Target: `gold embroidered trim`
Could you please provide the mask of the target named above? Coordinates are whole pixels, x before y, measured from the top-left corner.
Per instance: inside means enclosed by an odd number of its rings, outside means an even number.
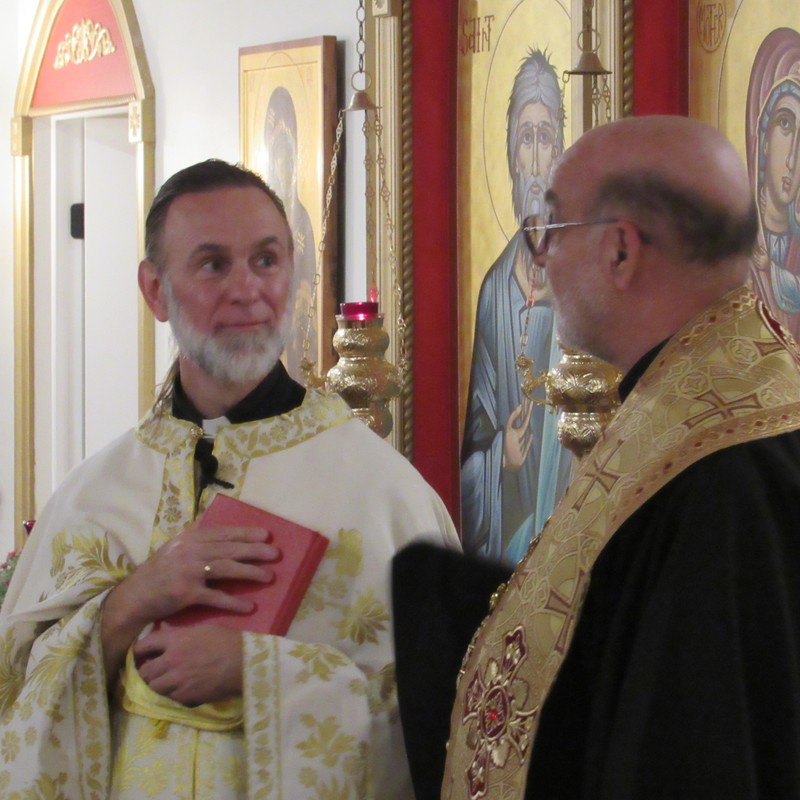
[[[328,429],[347,421],[352,415],[346,403],[338,396],[309,389],[301,406],[285,414],[264,420],[220,426],[219,435],[224,434],[235,454],[244,459],[263,456],[301,443]],[[198,427],[187,421],[151,412],[146,416],[137,429],[137,436],[141,441],[159,452],[167,454],[184,449],[190,439],[193,446],[202,432]]]
[[[567,652],[594,562],[615,531],[641,505],[684,468],[716,450],[800,428],[800,351],[792,339],[776,324],[750,290],[743,287],[725,296],[674,336],[650,366],[584,463],[540,538],[539,546],[520,563],[498,603],[477,635],[468,661],[463,668],[454,710],[443,797],[491,797],[493,785],[505,796],[517,796],[525,786],[527,749],[511,750],[502,765],[488,759],[482,784],[467,777],[479,753],[487,748],[487,732],[479,727],[475,737],[462,723],[470,702],[469,688],[490,663],[501,663],[508,634],[521,625],[528,650],[515,676],[530,687],[522,713],[530,713],[529,743],[533,742],[540,708]]]
[[[529,692],[529,684],[517,676],[528,654],[524,628],[519,626],[504,637],[504,649],[501,660],[490,659],[483,672],[477,670],[465,691],[465,708],[461,723],[468,726],[467,743],[473,742],[474,755],[466,773],[470,796],[477,799],[486,796],[489,772],[492,767],[505,768],[512,751],[520,762],[524,762],[528,747],[530,734],[538,709],[524,710]]]
[[[334,427],[352,418],[349,408],[340,397],[308,389],[302,405],[284,415],[247,423],[223,425],[218,429],[214,451],[220,463],[219,476],[235,486],[229,493],[238,497],[249,461],[301,444],[327,429]],[[151,553],[190,524],[195,514],[195,500],[193,454],[197,441],[203,434],[199,427],[187,421],[151,412],[138,426],[136,435],[141,442],[166,456],[163,480],[164,486],[154,524]],[[214,495],[209,492],[201,506],[201,511]]]

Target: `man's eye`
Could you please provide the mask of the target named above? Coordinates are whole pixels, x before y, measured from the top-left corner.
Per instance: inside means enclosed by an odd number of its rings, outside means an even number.
[[[533,138],[529,131],[525,131],[521,137],[522,144],[526,146],[530,146],[532,144]]]
[[[260,266],[264,267],[268,267],[272,266],[277,263],[277,260],[273,254],[267,253],[268,254],[263,254],[258,258],[256,263]]]
[[[200,270],[207,273],[217,273],[223,270],[224,266],[223,260],[218,258],[212,258],[205,261],[200,264]]]
[[[552,145],[553,139],[549,131],[538,131],[538,142],[543,145],[548,146]]]

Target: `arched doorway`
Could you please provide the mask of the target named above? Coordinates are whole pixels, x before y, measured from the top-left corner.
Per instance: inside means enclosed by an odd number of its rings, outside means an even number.
[[[144,220],[154,190],[154,93],[131,0],[42,0],[36,15],[19,80],[12,129],[12,153],[14,157],[15,323],[15,514],[18,521],[32,517],[49,489],[75,462],[94,450],[125,401],[113,397],[114,390],[130,386],[132,408],[120,416],[139,416],[151,402],[154,379],[154,322],[132,285],[133,295],[118,275],[135,276],[136,261],[143,256]],[[121,371],[135,361],[131,380]],[[106,394],[110,397],[106,408],[97,404]],[[16,543],[24,536],[20,525]]]

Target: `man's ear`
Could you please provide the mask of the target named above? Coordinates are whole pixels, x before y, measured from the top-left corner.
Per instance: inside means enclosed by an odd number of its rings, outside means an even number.
[[[613,223],[604,240],[603,252],[607,261],[612,279],[619,290],[623,291],[628,289],[641,267],[641,240],[637,228],[630,222],[622,220]]]
[[[161,322],[167,322],[168,314],[161,271],[154,263],[148,260],[144,260],[139,264],[138,273],[138,284],[145,301],[156,319]]]

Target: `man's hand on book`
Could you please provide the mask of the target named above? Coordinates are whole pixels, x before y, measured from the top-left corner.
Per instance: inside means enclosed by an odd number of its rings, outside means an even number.
[[[268,542],[269,535],[265,530],[257,528],[225,526],[201,526],[196,522],[159,549],[111,591],[105,601],[103,610],[102,637],[107,678],[111,687],[124,658],[125,652],[148,623],[156,622],[184,608],[197,604],[201,604],[237,613],[249,613],[254,606],[251,600],[229,594],[214,586],[213,579],[247,580],[268,583],[274,580],[274,574],[267,564],[280,558],[280,550]]]
[[[222,700],[242,695],[242,635],[240,631],[218,625],[206,624],[179,628],[163,624],[135,644],[134,653],[142,679],[157,693],[189,706]]]
[[[310,529],[291,520],[227,495],[217,494],[204,513],[199,523],[201,528],[211,529],[221,525],[270,531],[270,541],[280,552],[280,560],[268,564],[275,575],[275,580],[268,584],[244,580],[226,579],[211,581],[213,587],[252,604],[252,611],[233,613],[227,609],[203,604],[192,605],[164,618],[172,627],[211,623],[248,631],[281,636],[286,634],[328,545],[328,539],[318,531]],[[212,562],[208,571],[212,577],[219,574]]]
[[[214,586],[213,581],[221,579],[247,580],[268,583],[274,580],[274,574],[267,564],[280,558],[280,553],[274,545],[268,543],[269,534],[264,529],[224,526],[203,527],[194,524],[160,548],[127,579],[137,583],[137,594],[147,621],[157,621],[191,605],[199,604],[234,612],[246,613],[252,610],[251,601],[231,595]]]

